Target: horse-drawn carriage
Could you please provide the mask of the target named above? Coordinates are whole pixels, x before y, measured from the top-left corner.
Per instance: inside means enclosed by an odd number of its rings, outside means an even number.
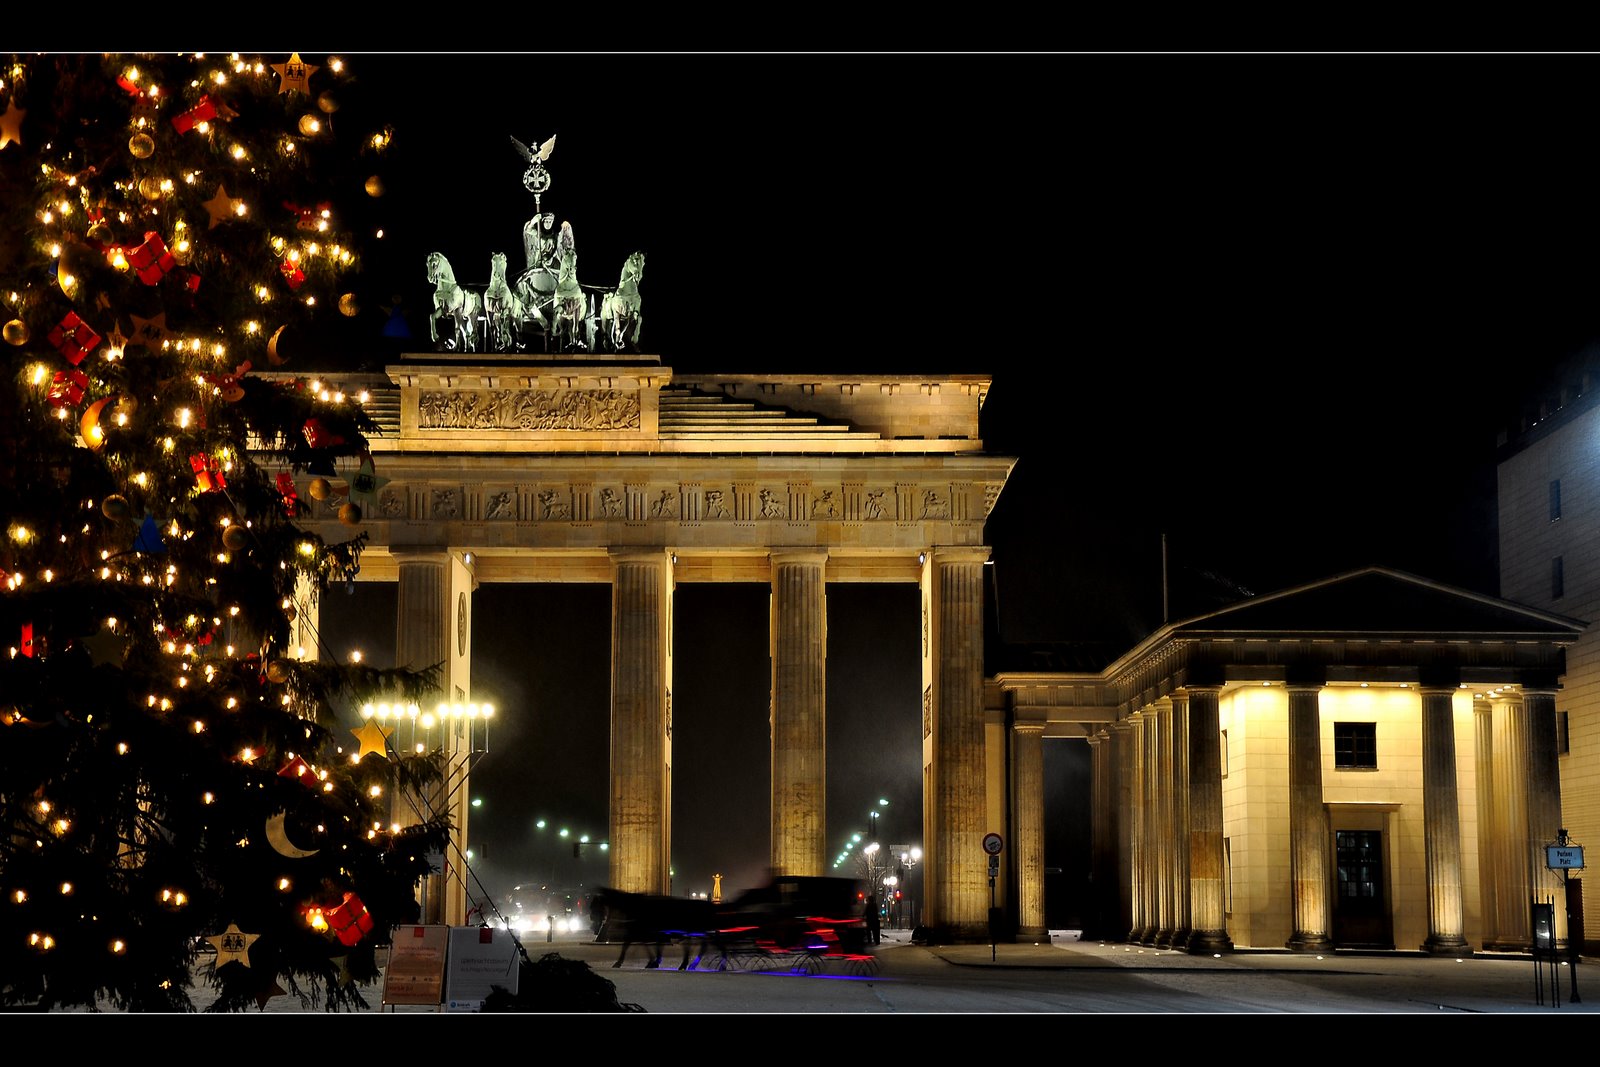
[[[680,970],[711,969],[864,975],[877,972],[877,959],[868,949],[867,927],[856,881],[847,878],[785,876],[719,904],[708,900],[625,893],[605,888],[596,893],[595,909],[604,908],[606,917],[597,939],[623,946],[613,967],[621,967],[633,945],[646,947],[646,967],[659,967],[668,944],[682,947]]]

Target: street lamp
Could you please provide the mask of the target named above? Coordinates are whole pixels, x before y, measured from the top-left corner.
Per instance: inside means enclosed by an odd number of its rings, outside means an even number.
[[[912,927],[917,926],[918,917],[914,900],[911,895],[911,873],[921,861],[923,853],[919,846],[911,846],[907,848],[902,846],[899,850],[899,862],[902,873],[901,880],[905,887],[907,909]]]

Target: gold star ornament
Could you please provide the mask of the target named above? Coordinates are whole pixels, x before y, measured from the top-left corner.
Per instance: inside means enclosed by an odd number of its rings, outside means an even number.
[[[303,62],[297,52],[293,53],[287,62],[280,64],[270,64],[280,78],[279,94],[295,91],[309,94],[309,76],[321,67]]]
[[[8,101],[7,107],[4,113],[0,113],[0,150],[12,143],[16,143],[20,147],[22,143],[21,136],[21,129],[22,121],[26,113],[25,109],[17,108],[14,99]]]
[[[234,962],[242,963],[246,967],[250,966],[248,955],[251,946],[261,935],[245,933],[235,923],[231,923],[223,932],[206,938],[216,949],[215,967],[220,968],[226,964]]]
[[[242,204],[241,200],[230,198],[226,192],[225,187],[219,184],[216,193],[212,199],[202,202],[209,217],[208,229],[213,228],[220,223],[230,221],[236,217],[238,205]]]
[[[387,740],[394,728],[385,728],[370,719],[361,728],[351,731],[360,743],[360,748],[357,758],[360,759],[369,754],[387,755]]]

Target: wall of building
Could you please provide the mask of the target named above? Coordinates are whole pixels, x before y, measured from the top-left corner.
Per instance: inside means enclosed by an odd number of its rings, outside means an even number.
[[[1498,472],[1500,595],[1505,598],[1593,623],[1600,620],[1600,412],[1600,407],[1580,414],[1501,463]],[[1557,701],[1557,713],[1566,712],[1569,749],[1559,757],[1563,822],[1572,840],[1600,856],[1600,629],[1587,630],[1567,652],[1567,669]],[[1600,873],[1584,879],[1585,940],[1593,951],[1600,942]],[[1552,560],[1562,559],[1562,596],[1556,597],[1552,582]],[[1560,482],[1560,516],[1551,515],[1551,482]]]
[[[1320,699],[1323,799],[1330,812],[1330,830],[1382,828],[1386,855],[1384,875],[1395,948],[1417,949],[1428,936],[1428,910],[1424,840],[1421,699],[1416,688],[1338,686],[1324,687]],[[1228,918],[1229,935],[1239,947],[1282,947],[1293,933],[1293,900],[1291,892],[1287,694],[1282,685],[1246,686],[1224,693],[1219,706],[1221,727],[1226,733],[1227,776],[1223,782],[1224,833],[1230,864],[1232,911]],[[1481,945],[1482,928],[1478,874],[1477,804],[1472,693],[1462,690],[1453,702],[1462,860],[1464,932],[1469,944]],[[1369,722],[1376,725],[1376,770],[1336,770],[1334,728],[1338,722]]]

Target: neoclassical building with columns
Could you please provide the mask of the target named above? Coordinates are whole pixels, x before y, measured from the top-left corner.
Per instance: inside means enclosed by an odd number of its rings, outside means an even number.
[[[1562,827],[1555,702],[1565,654],[1585,627],[1581,621],[1374,567],[1238,603],[1194,619],[1166,625],[1098,673],[1000,673],[990,680],[990,748],[1007,748],[1014,787],[1010,820],[1019,841],[1016,901],[1020,935],[1042,934],[1040,746],[1056,736],[1082,739],[1092,747],[1092,902],[1085,935],[1209,953],[1247,946],[1323,951],[1341,947],[1417,949],[1443,954],[1530,948],[1532,900],[1555,901],[1556,937],[1566,939],[1560,877],[1544,867],[1544,850]]]
[[[379,375],[347,375],[331,386],[364,397],[383,430],[371,442],[382,484],[366,483],[360,528],[371,538],[360,578],[397,583],[396,663],[441,667],[444,698],[470,694],[473,591],[485,582],[604,582],[612,588],[609,883],[625,891],[667,893],[671,858],[673,593],[681,582],[758,582],[770,585],[770,868],[777,874],[826,874],[826,585],[843,581],[915,584],[920,596],[924,924],[935,939],[985,940],[991,935],[987,833],[1000,828],[1007,843],[995,890],[1006,936],[1044,936],[1044,744],[1086,744],[1092,747],[1093,935],[1206,951],[1252,946],[1384,945],[1447,952],[1529,944],[1529,899],[1554,890],[1530,852],[1560,825],[1553,694],[1581,622],[1380,569],[1341,576],[1164,627],[1098,673],[984,673],[986,522],[1016,460],[986,452],[977,427],[990,380],[984,376],[676,374],[654,357],[510,356],[410,357]],[[463,923],[468,901],[450,856],[429,919]],[[458,857],[472,839],[466,788],[452,791]],[[311,514],[337,540],[337,498]],[[300,613],[311,648],[316,613]]]

